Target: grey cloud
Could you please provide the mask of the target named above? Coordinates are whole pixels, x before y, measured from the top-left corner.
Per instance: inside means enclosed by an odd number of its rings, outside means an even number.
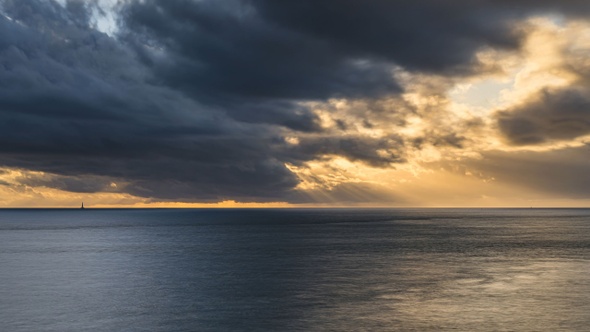
[[[289,161],[293,163],[310,160],[319,156],[341,156],[353,161],[360,161],[375,167],[387,167],[395,163],[405,162],[403,150],[404,142],[401,137],[394,135],[383,138],[375,138],[364,136],[328,136],[304,138],[300,140],[299,144],[284,148],[285,158]],[[387,151],[387,153],[379,153],[379,151]]]
[[[149,197],[157,193],[157,199],[179,200],[177,199],[192,200],[197,198],[201,201],[214,201],[234,199],[245,201],[282,201],[290,193],[292,188],[297,185],[298,181],[288,169],[281,163],[270,160],[264,160],[258,162],[254,161],[247,165],[243,162],[238,165],[222,165],[218,164],[206,165],[200,165],[192,162],[182,167],[175,165],[162,165],[156,176],[151,175],[142,180],[135,181],[126,187],[126,191],[135,195]],[[193,167],[197,172],[186,174],[185,166]],[[176,170],[184,172],[182,176],[175,172]]]
[[[441,133],[432,131],[426,133],[426,135],[412,139],[410,142],[412,146],[419,149],[423,147],[426,143],[436,147],[449,147],[458,149],[462,149],[469,140],[466,137],[462,136],[456,132],[445,132]]]
[[[464,0],[439,1],[435,0],[400,0],[396,1],[382,0],[308,0],[294,1],[250,0],[260,15],[278,26],[330,44],[341,53],[353,57],[376,59],[397,64],[406,69],[448,75],[464,75],[480,69],[474,54],[483,47],[510,50],[520,47],[524,31],[515,24],[532,15],[555,13],[577,16],[586,16],[590,11],[590,7],[585,0],[561,1],[548,1],[512,0],[508,1]]]
[[[145,40],[146,36],[154,43],[166,48],[166,57],[151,61],[159,77],[169,84],[195,95],[201,99],[217,103],[222,99],[237,98],[251,100],[264,99],[322,99],[333,96],[357,96],[374,95],[399,91],[386,64],[378,61],[366,61],[356,56],[341,52],[329,42],[282,27],[266,20],[258,14],[259,8],[247,1],[169,1],[149,0],[145,1],[133,1],[124,8],[124,17],[128,33],[127,38]]]
[[[262,0],[253,0],[262,16],[280,26],[284,26],[309,36],[328,42],[341,52],[353,56],[391,61],[408,69],[435,72],[454,72],[458,74],[469,72],[472,66],[477,64],[473,54],[483,46],[488,46],[512,49],[519,45],[520,37],[511,24],[515,19],[523,16],[524,12],[511,6],[481,1],[392,1],[376,0],[359,2],[354,0],[336,1],[317,1],[307,0],[292,2],[282,2]]]
[[[465,168],[475,174],[480,172],[484,178],[493,178],[499,183],[515,185],[552,195],[557,198],[590,199],[590,157],[590,145],[553,151],[544,151],[540,152],[530,151],[511,152],[493,151],[483,153],[481,159],[468,159],[462,163]]]
[[[112,179],[103,177],[91,176],[78,177],[72,176],[39,175],[37,174],[18,177],[15,179],[19,184],[37,187],[41,186],[58,189],[71,192],[82,193],[107,192],[117,192],[117,187],[111,185],[113,184]]]
[[[537,144],[559,140],[568,140],[585,135],[590,134],[590,89],[575,88],[545,89],[515,108],[503,111],[497,114],[498,127],[505,138],[513,145],[526,145]]]

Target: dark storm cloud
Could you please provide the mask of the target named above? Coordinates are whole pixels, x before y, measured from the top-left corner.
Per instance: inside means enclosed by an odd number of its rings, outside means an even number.
[[[236,120],[242,122],[255,124],[255,123],[275,125],[283,126],[297,131],[308,132],[320,131],[318,120],[314,114],[307,108],[288,101],[276,100],[247,100],[241,99],[232,102],[229,98],[224,100],[219,101],[218,105],[222,104],[224,109]]]
[[[274,201],[281,200],[298,182],[291,172],[287,170],[283,164],[276,161],[263,159],[262,161],[253,160],[249,163],[240,160],[239,164],[222,163],[203,165],[198,162],[189,162],[183,165],[176,163],[163,163],[158,170],[158,174],[151,174],[144,179],[135,181],[125,189],[128,193],[140,196],[149,197],[157,193],[158,198],[171,200],[180,199],[188,200],[197,198],[201,201],[213,201],[235,199],[250,201],[254,200],[265,201]],[[199,171],[192,173],[188,173],[186,168]],[[184,176],[180,177],[178,172],[183,172]]]
[[[590,11],[587,1],[531,1],[513,0],[509,1],[457,0],[444,1],[434,0],[400,0],[396,1],[382,0],[359,1],[355,0],[307,0],[293,1],[251,0],[260,15],[276,25],[329,43],[341,53],[362,58],[379,59],[401,65],[406,69],[451,74],[467,73],[476,68],[477,61],[474,57],[475,52],[485,46],[503,49],[515,49],[521,43],[522,31],[513,28],[515,22],[531,15],[552,12],[585,15]]]
[[[341,52],[346,54],[394,62],[408,69],[438,72],[453,71],[459,72],[468,71],[475,62],[474,52],[483,46],[513,48],[518,45],[519,37],[511,28],[509,20],[519,15],[518,11],[512,13],[503,6],[490,6],[480,1],[362,1],[349,0],[315,1],[309,0],[286,2],[259,0],[253,0],[263,17],[277,24],[328,42]]]
[[[521,34],[512,26],[515,20],[531,13],[521,4],[492,4],[481,1],[306,1],[267,1],[259,0],[193,1],[133,0],[123,7],[125,39],[132,43],[161,80],[206,102],[223,105],[232,114],[250,113],[239,107],[244,100],[321,100],[332,97],[366,98],[399,92],[400,88],[392,76],[394,66],[401,66],[405,69],[448,74],[467,74],[480,69],[474,54],[484,46],[516,50],[521,40]],[[153,49],[162,49],[161,54]]]
[[[37,174],[29,174],[29,175],[18,177],[14,180],[23,185],[48,187],[78,193],[87,193],[102,192],[115,191],[116,187],[112,185],[111,179],[107,178],[92,176],[85,176],[84,178],[80,178],[73,176],[49,176]]]
[[[375,138],[364,136],[321,137],[300,139],[299,144],[284,148],[286,154],[285,159],[293,163],[312,159],[316,156],[341,156],[353,161],[360,161],[374,167],[388,167],[395,163],[399,163],[404,161],[403,150],[404,142],[401,137],[394,135],[388,137],[380,138]]]
[[[590,134],[590,90],[586,89],[567,89],[543,90],[523,104],[513,109],[497,113],[498,126],[501,132],[512,145],[523,145],[538,144],[558,140],[569,140],[581,136]]]
[[[22,181],[73,191],[103,191],[104,185],[82,185],[83,181],[93,182],[91,176],[101,176],[130,182],[123,190],[146,197],[217,199],[234,193],[241,199],[263,199],[282,195],[297,183],[293,174],[271,156],[270,150],[276,139],[276,128],[257,124],[243,125],[225,116],[223,110],[213,110],[156,81],[145,66],[139,62],[129,49],[112,38],[91,28],[87,23],[88,13],[73,4],[64,8],[53,2],[28,0],[2,2],[6,17],[0,16],[0,162],[3,166],[18,167],[66,176],[50,180],[30,179]],[[309,129],[295,115],[285,114],[278,122]],[[263,118],[259,123],[274,122]]]
[[[451,1],[321,0],[281,1],[267,0],[184,1],[148,0],[144,1],[133,0],[124,8],[124,16],[130,39],[146,40],[167,50],[169,58],[164,61],[152,59],[151,64],[157,64],[161,78],[178,87],[196,94],[223,97],[238,95],[243,97],[317,99],[333,96],[362,97],[392,92],[398,89],[388,70],[393,65],[400,65],[405,69],[448,74],[466,74],[478,68],[475,53],[485,46],[504,49],[516,49],[522,40],[522,32],[514,27],[515,22],[530,15],[554,10],[568,12],[588,12],[588,6],[582,1],[569,1],[563,4],[555,4],[551,2],[455,0]]]
[[[292,198],[292,190],[299,182],[283,163],[299,163],[327,155],[337,155],[381,167],[404,161],[403,141],[394,135],[383,139],[333,135],[320,127],[315,114],[301,102],[336,97],[368,99],[402,91],[392,74],[395,65],[414,71],[452,75],[473,74],[478,67],[474,53],[485,46],[516,50],[522,36],[511,26],[515,19],[553,7],[582,14],[584,2],[571,1],[561,5],[541,2],[439,1],[213,1],[161,1],[153,0],[121,2],[119,35],[108,36],[93,27],[94,2],[70,1],[64,7],[51,0],[0,0],[0,165],[52,173],[52,178],[21,179],[24,184],[47,186],[75,192],[118,191],[159,199],[208,200],[230,199],[247,200],[279,200]],[[302,138],[299,146],[288,145],[283,138],[285,132],[312,133],[314,138]],[[444,144],[461,145],[461,136],[448,136]],[[345,132],[347,123],[341,122],[340,129]],[[111,181],[126,185],[113,187]]]
[[[166,59],[153,59],[159,77],[174,86],[211,102],[221,102],[226,99],[240,98],[259,99],[322,99],[333,96],[355,96],[359,97],[393,92],[398,90],[386,63],[365,60],[361,57],[338,50],[332,43],[285,28],[266,20],[257,13],[259,9],[247,1],[167,1],[150,0],[146,1],[133,1],[125,7],[124,16],[130,39],[149,37],[154,44],[166,49]]]

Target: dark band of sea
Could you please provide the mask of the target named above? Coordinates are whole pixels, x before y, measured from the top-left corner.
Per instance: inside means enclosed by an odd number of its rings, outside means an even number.
[[[61,209],[15,210],[0,210],[0,331],[6,331],[395,331],[590,331],[590,209],[111,209],[66,210]]]

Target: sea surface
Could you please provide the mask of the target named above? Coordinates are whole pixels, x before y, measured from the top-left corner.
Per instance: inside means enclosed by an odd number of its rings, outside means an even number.
[[[0,330],[4,332],[21,331],[432,331],[590,331],[590,209],[338,209],[202,210],[194,209],[128,210],[42,210],[0,210]]]

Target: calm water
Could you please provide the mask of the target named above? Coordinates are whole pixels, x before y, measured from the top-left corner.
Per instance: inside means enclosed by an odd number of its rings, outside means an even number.
[[[417,209],[413,210],[6,210],[0,211],[0,331],[362,331],[590,331],[590,209],[491,209],[487,210]]]

